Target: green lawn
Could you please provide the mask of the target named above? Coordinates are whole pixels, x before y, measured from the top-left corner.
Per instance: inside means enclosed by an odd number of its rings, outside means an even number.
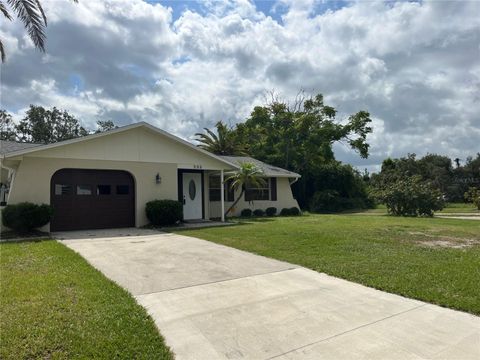
[[[360,216],[353,215],[307,215],[300,217],[287,217],[267,218],[249,221],[244,224],[235,226],[181,231],[181,234],[194,236],[247,251],[305,266],[312,269],[390,292],[473,313],[480,314],[480,221],[433,218],[406,218],[381,215]]]
[[[480,211],[474,205],[470,203],[446,203],[446,204],[443,210],[437,212],[435,213],[443,215],[451,213],[469,213],[476,214],[480,215]],[[369,214],[373,213],[378,214],[386,214],[387,210],[386,206],[382,204],[378,204],[375,209],[370,209],[366,211],[361,211],[358,213]]]
[[[447,203],[444,209],[438,213],[444,214],[453,213],[472,213],[480,215],[480,210],[477,209],[473,204],[469,203]]]
[[[70,249],[54,241],[49,241],[0,244],[0,284],[1,288],[0,301],[0,359],[114,359],[173,359],[173,355],[165,345],[152,320],[127,292],[106,278]]]

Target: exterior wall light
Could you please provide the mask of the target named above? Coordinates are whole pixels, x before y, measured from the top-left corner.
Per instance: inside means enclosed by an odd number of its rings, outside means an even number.
[[[161,184],[161,180],[162,180],[160,175],[159,174],[158,172],[155,177],[155,180],[156,184]]]

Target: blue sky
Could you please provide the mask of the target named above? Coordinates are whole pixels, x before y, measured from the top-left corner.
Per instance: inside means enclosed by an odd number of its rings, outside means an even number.
[[[30,104],[66,109],[80,119],[83,125],[92,128],[97,120],[111,120],[120,125],[143,120],[187,139],[192,139],[193,134],[222,120],[232,125],[245,120],[254,106],[263,104],[268,91],[274,90],[285,100],[293,99],[300,89],[312,94],[323,93],[327,103],[339,110],[339,121],[360,110],[370,111],[374,132],[368,137],[372,154],[366,161],[341,144],[335,146],[337,158],[360,168],[376,169],[386,156],[404,156],[408,153],[439,153],[463,159],[480,151],[480,61],[480,1],[427,1],[417,2],[281,0],[277,2],[240,0],[196,1],[88,0],[76,4],[70,1],[42,0],[49,22],[47,30],[47,51],[43,54],[34,49],[20,21],[2,23],[0,35],[7,51],[7,60],[1,70],[1,106],[20,119]]]
[[[209,9],[205,5],[205,1],[193,0],[188,1],[174,0],[146,0],[146,2],[156,4],[154,3],[159,3],[168,7],[171,7],[173,11],[173,19],[175,20],[179,18],[185,10],[188,10],[200,13],[204,15],[209,13]],[[288,12],[288,5],[280,1],[270,0],[254,0],[253,3],[257,10],[281,23],[282,21],[282,15]],[[312,16],[323,13],[328,10],[334,11],[348,5],[351,2],[347,1],[319,0],[321,1],[315,1],[312,10]]]

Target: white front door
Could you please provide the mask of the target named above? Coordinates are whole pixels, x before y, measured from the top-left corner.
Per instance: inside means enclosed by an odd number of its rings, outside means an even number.
[[[201,173],[183,173],[183,204],[184,220],[202,219],[202,194],[203,190],[202,188]]]

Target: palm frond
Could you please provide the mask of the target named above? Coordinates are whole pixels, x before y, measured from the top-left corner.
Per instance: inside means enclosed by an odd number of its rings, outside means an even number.
[[[35,0],[35,1],[37,5],[37,7],[42,16],[45,26],[47,26],[47,19],[43,9],[39,1],[40,0]]]
[[[12,19],[12,18],[9,13],[5,6],[1,1],[0,3],[0,11],[4,16],[6,18],[11,21]]]
[[[46,18],[42,8],[37,0],[7,0],[7,2],[12,8],[23,23],[36,48],[37,48],[44,52],[45,50],[45,40],[46,36],[44,31],[46,24]]]
[[[0,53],[1,61],[4,62],[5,62],[5,54],[3,44],[0,38]]]

